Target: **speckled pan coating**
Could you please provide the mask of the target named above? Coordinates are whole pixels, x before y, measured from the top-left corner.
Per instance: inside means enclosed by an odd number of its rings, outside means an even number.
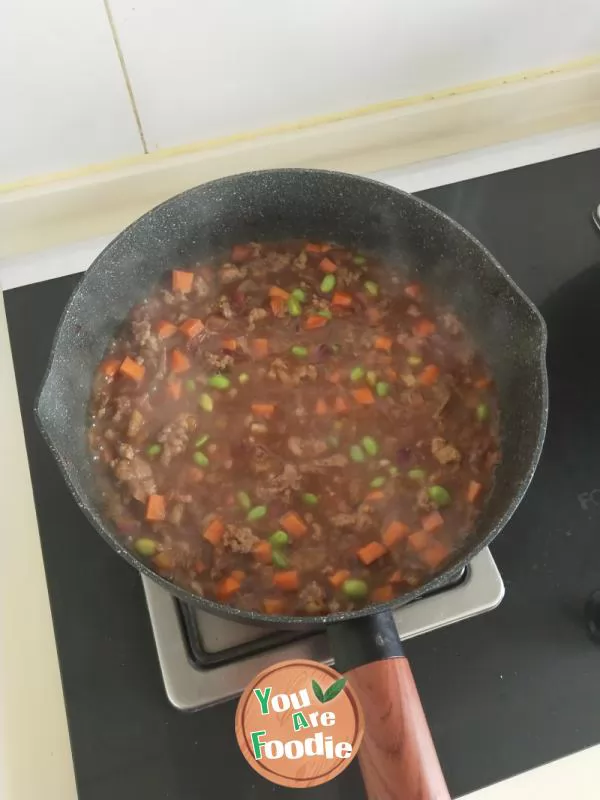
[[[116,530],[102,515],[86,437],[87,408],[93,372],[116,328],[132,306],[150,292],[165,270],[224,255],[234,243],[292,238],[335,241],[345,246],[379,254],[390,264],[402,264],[410,276],[426,283],[438,302],[451,304],[463,318],[489,361],[499,387],[503,459],[497,470],[495,487],[463,548],[440,574],[424,585],[393,601],[356,612],[310,618],[309,623],[320,625],[405,604],[442,583],[448,575],[461,568],[499,533],[519,504],[531,480],[542,449],[548,410],[548,391],[545,365],[546,329],[540,313],[484,247],[462,227],[432,206],[395,188],[357,176],[317,170],[283,169],[230,176],[189,190],[151,210],[114,239],[95,260],[69,300],[56,334],[49,365],[35,408],[38,423],[79,506],[106,541],[133,566],[188,603],[244,621],[291,625],[308,623],[305,617],[273,617],[234,609],[198,597],[179,588],[149,570],[145,564],[121,546]]]

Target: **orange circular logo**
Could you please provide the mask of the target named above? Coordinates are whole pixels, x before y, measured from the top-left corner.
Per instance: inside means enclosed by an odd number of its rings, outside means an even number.
[[[364,731],[363,713],[356,696],[344,677],[328,666],[308,660],[293,660],[273,665],[257,675],[241,696],[236,713],[236,736],[242,753],[251,766],[264,777],[277,784],[295,788],[316,786],[334,778],[346,768],[357,753]]]

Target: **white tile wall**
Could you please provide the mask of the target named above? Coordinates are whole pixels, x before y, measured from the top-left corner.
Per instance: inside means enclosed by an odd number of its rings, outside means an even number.
[[[600,54],[600,3],[592,0],[554,0],[542,4],[537,0],[367,0],[180,0],[109,0],[150,149],[197,141],[352,108],[539,67],[554,66],[595,53]]]
[[[0,9],[0,185],[20,180],[29,176],[55,172],[143,152],[140,139],[102,0],[1,0]]]

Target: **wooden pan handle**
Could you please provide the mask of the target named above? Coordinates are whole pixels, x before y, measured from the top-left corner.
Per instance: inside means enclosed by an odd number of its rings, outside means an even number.
[[[369,800],[451,800],[408,661],[404,656],[401,644],[391,612],[383,612],[373,616],[350,620],[330,626],[328,632],[337,669],[346,674],[361,703],[365,719],[365,732],[358,756],[364,782]]]
[[[358,695],[365,717],[365,732],[358,756],[368,800],[446,800],[450,798],[408,661],[404,656],[363,665],[347,673],[350,683]]]

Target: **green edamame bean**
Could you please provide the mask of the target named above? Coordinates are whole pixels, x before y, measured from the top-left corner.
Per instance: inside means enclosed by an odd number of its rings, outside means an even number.
[[[156,443],[149,446],[146,451],[149,456],[152,457],[159,455],[162,449],[161,445]]]
[[[288,568],[289,564],[288,560],[284,554],[277,550],[273,550],[271,556],[273,564],[277,567],[283,569]]]
[[[278,530],[272,534],[269,538],[272,547],[282,547],[286,546],[289,542],[289,536],[286,532],[282,530]]]
[[[355,382],[361,380],[365,374],[364,368],[360,366],[356,366],[358,367],[353,368],[350,373],[350,377],[351,381]]]
[[[267,506],[256,506],[249,511],[246,517],[247,521],[256,521],[266,516],[267,512]]]
[[[199,406],[206,412],[212,412],[214,407],[213,401],[210,395],[204,393],[199,396],[198,402]]]
[[[364,462],[365,458],[365,454],[359,445],[353,445],[349,450],[351,460],[357,463]]]
[[[223,375],[215,375],[210,377],[208,381],[208,385],[219,390],[225,390],[229,388],[231,383],[229,378]]]
[[[448,506],[451,502],[451,498],[450,494],[443,486],[437,485],[433,485],[428,488],[428,497],[438,506]]]
[[[157,543],[153,540],[149,538],[140,538],[135,541],[134,546],[135,550],[141,555],[147,557],[153,556],[157,550]]]
[[[193,454],[192,458],[197,465],[201,467],[205,467],[209,465],[209,460],[207,456],[200,451],[198,451]]]
[[[349,598],[355,600],[364,599],[368,593],[368,586],[365,581],[358,579],[347,579],[342,585],[342,592]]]
[[[327,293],[331,292],[334,288],[336,284],[336,277],[332,274],[327,274],[323,279],[320,285],[320,289],[322,293]]]
[[[379,449],[378,445],[376,441],[373,437],[369,436],[365,436],[362,440],[362,445],[364,449],[368,455],[373,456],[377,455]]]

